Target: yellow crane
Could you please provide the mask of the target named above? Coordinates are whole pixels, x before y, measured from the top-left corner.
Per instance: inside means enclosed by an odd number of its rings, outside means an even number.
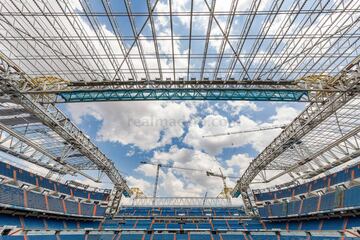
[[[239,177],[237,176],[225,176],[222,171],[221,168],[219,168],[220,174],[209,171],[206,171],[206,175],[209,176],[221,178],[223,182],[223,191],[217,196],[219,197],[226,198],[230,204],[231,201],[231,194],[232,188],[228,187],[226,182],[226,178],[230,178],[239,179]]]

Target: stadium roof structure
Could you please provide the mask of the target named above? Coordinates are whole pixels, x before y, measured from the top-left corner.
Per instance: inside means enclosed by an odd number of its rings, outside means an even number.
[[[307,179],[358,156],[359,152],[359,50],[360,4],[356,1],[320,1],[310,0],[244,1],[234,0],[218,5],[216,0],[163,1],[157,0],[138,2],[127,0],[122,1],[110,0],[88,1],[75,0],[47,1],[23,1],[9,0],[0,2],[0,30],[1,72],[0,87],[3,94],[1,101],[8,104],[1,109],[0,128],[7,141],[2,141],[2,150],[59,172],[68,171],[85,175],[81,170],[96,169],[105,172],[122,193],[131,194],[123,178],[112,162],[56,107],[56,103],[108,101],[165,100],[243,100],[266,101],[301,101],[309,103],[306,108],[251,164],[234,189],[233,196],[242,194],[246,205],[251,205],[247,190],[254,178],[265,169],[282,171],[265,182],[287,173],[295,179]]]

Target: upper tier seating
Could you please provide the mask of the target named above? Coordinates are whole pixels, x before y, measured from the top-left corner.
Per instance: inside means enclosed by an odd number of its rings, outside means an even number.
[[[300,200],[296,200],[288,202],[279,203],[267,205],[267,206],[258,208],[260,216],[264,218],[292,217],[293,216],[306,215],[318,213],[327,213],[335,211],[343,210],[358,209],[360,206],[359,195],[360,197],[360,186],[358,185],[345,190],[337,189],[336,191],[330,192],[320,196],[314,196]]]
[[[10,186],[2,184],[0,184],[0,204],[2,207],[11,208],[9,209],[15,208],[23,210],[41,211],[47,211],[61,214],[87,216],[91,217],[96,216],[104,216],[105,212],[105,208],[100,205],[95,204],[91,203],[82,203],[69,200],[66,200],[47,195],[18,188],[14,186]]]
[[[24,170],[5,163],[0,161],[0,175],[27,183],[35,186],[44,188],[53,191],[57,191],[57,192],[81,198],[102,201],[107,201],[109,197],[109,193],[98,192],[90,191],[69,186],[65,184],[59,183]]]
[[[123,208],[119,210],[118,216],[240,216],[245,215],[244,211],[238,208],[223,208],[219,207],[215,208],[176,208],[160,208],[162,209],[147,207],[126,207],[128,208]]]
[[[256,201],[268,201],[292,197],[325,188],[339,184],[356,179],[356,178],[360,178],[360,164],[359,164],[343,170],[321,178],[314,180],[313,181],[296,186],[280,190],[267,192],[256,193],[254,192],[254,196]]]

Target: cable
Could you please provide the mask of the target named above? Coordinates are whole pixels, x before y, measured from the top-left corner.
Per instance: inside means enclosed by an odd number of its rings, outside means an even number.
[[[206,135],[202,136],[203,138],[214,137],[230,135],[236,134],[240,134],[253,132],[264,131],[276,129],[285,129],[287,125],[283,124],[285,125],[277,125],[266,127],[264,127],[256,129],[252,129],[240,131],[230,132],[214,134],[210,135]]]

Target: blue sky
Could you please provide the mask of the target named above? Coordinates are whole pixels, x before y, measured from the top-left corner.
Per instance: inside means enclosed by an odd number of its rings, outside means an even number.
[[[260,126],[276,125],[289,123],[304,107],[303,103],[238,102],[202,101],[204,102],[118,102],[70,104],[61,106],[72,119],[96,144],[111,159],[115,162],[117,167],[126,178],[131,187],[140,187],[147,195],[151,195],[153,186],[155,167],[140,165],[140,161],[148,161],[184,167],[196,168],[218,172],[219,166],[227,175],[239,176],[247,166],[250,160],[258,154],[281,130],[274,130],[254,133],[203,139],[202,135],[258,128]],[[221,190],[222,183],[216,179],[207,177],[205,172],[193,172],[170,169],[162,169],[160,180],[159,195],[164,196],[202,196],[207,190],[210,196],[216,196]],[[177,110],[185,111],[185,114],[178,114]],[[228,185],[233,186],[234,182],[228,180]],[[145,138],[147,135],[153,135],[158,137]],[[132,124],[138,118],[138,124]],[[176,178],[174,185],[170,183]],[[164,141],[164,135],[168,139]],[[208,189],[209,185],[214,186]],[[176,126],[172,124],[176,121]],[[169,188],[174,188],[170,192]],[[179,188],[179,192],[174,190]],[[156,124],[160,122],[164,124]]]

